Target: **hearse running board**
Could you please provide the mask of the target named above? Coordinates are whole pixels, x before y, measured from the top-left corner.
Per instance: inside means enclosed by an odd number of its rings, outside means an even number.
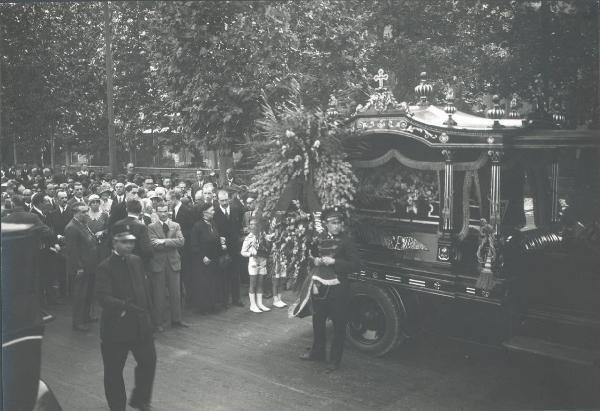
[[[510,350],[526,352],[555,359],[579,364],[589,366],[600,364],[600,351],[590,350],[569,346],[559,344],[535,338],[520,336],[514,336],[502,344]]]

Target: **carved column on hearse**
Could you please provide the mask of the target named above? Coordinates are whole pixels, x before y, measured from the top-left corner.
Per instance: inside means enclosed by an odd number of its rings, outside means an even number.
[[[550,176],[551,188],[551,221],[554,225],[560,221],[560,212],[561,208],[559,200],[559,164],[558,153],[554,153],[551,164]]]
[[[453,204],[454,200],[453,195],[454,190],[453,186],[454,174],[453,153],[450,149],[445,149],[441,152],[444,157],[444,175],[443,194],[441,212],[441,230],[438,237],[437,260],[443,263],[451,263],[456,257],[456,248],[454,241]]]
[[[489,297],[496,284],[495,277],[495,273],[498,267],[500,251],[498,247],[499,241],[499,229],[502,217],[501,208],[500,190],[501,182],[501,165],[503,152],[498,150],[487,151],[491,161],[490,202],[490,220],[488,223],[484,218],[481,221],[479,245],[477,251],[477,256],[479,276],[476,283],[476,287],[484,297]]]
[[[501,222],[500,197],[501,169],[501,164],[503,152],[496,150],[487,151],[491,161],[491,171],[490,194],[490,223],[494,229],[494,233],[496,236]]]

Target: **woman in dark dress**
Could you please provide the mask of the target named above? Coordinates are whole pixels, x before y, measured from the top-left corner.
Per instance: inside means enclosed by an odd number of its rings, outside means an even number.
[[[197,312],[204,314],[215,310],[215,305],[217,301],[217,283],[219,272],[218,260],[221,254],[221,247],[219,238],[213,226],[214,206],[210,203],[201,205],[202,218],[193,225],[191,236],[191,247],[193,263],[192,266],[192,298]]]

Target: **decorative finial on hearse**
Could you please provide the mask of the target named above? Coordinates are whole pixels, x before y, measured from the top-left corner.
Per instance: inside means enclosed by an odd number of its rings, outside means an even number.
[[[446,105],[443,110],[448,114],[448,119],[442,123],[449,127],[453,127],[457,125],[457,122],[451,116],[456,112],[456,108],[454,105],[454,91],[453,87],[449,87],[449,88],[446,94]]]
[[[417,85],[414,90],[420,100],[418,105],[424,106],[429,105],[428,98],[431,94],[433,90],[433,86],[427,83],[427,73],[424,71],[420,73],[420,84]]]
[[[499,128],[503,127],[498,120],[504,117],[505,111],[500,104],[500,98],[497,94],[492,97],[492,99],[494,106],[487,111],[487,116],[492,119],[494,119],[493,128]]]

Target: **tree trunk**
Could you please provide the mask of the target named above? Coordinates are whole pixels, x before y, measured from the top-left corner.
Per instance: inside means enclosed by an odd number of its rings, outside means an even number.
[[[106,65],[106,77],[107,99],[108,140],[109,148],[109,168],[113,176],[117,176],[119,169],[118,171],[116,144],[114,132],[113,105],[113,66],[111,44],[111,39],[112,31],[110,3],[105,1],[104,6],[105,51]]]
[[[17,154],[17,146],[16,137],[13,133],[12,143],[13,147],[13,161],[16,168],[17,165],[17,159],[18,161]]]
[[[3,156],[4,150],[4,131],[2,127],[2,116],[3,118],[2,112],[3,114],[2,105],[2,63],[0,60],[0,164],[4,164],[4,160]],[[0,50],[2,50],[2,39],[0,36]]]
[[[51,168],[54,172],[55,168],[55,125],[54,120],[51,125],[51,131],[50,152],[50,162]]]
[[[128,137],[129,156],[129,162],[135,164],[136,164],[135,158],[135,154],[134,150],[133,143],[131,136]]]

